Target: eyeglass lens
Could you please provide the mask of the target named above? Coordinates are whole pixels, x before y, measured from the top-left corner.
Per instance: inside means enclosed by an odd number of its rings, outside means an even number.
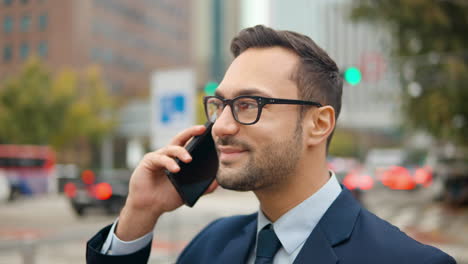
[[[232,111],[236,120],[242,123],[250,123],[254,122],[257,118],[259,108],[257,100],[250,98],[236,98],[232,103],[231,111]],[[214,122],[221,114],[224,108],[224,104],[222,100],[218,98],[209,98],[206,103],[206,111],[209,121]]]

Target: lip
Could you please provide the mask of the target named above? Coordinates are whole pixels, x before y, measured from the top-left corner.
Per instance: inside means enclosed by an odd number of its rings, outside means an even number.
[[[247,151],[245,150],[233,147],[224,146],[220,146],[218,147],[219,153],[219,157],[220,161],[232,161],[238,158]]]

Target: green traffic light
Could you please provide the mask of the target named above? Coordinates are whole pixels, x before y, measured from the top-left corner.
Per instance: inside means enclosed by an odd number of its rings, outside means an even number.
[[[350,67],[346,69],[344,73],[344,78],[346,82],[353,86],[359,84],[362,78],[362,76],[361,72],[358,68],[354,67]]]
[[[209,82],[205,85],[204,89],[204,93],[207,95],[214,95],[215,93],[215,91],[219,84],[215,82]]]

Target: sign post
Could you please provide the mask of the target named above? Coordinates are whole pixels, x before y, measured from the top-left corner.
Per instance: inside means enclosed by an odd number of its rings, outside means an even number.
[[[194,72],[190,69],[177,69],[179,70],[157,71],[152,74],[151,81],[151,146],[154,150],[160,148],[168,144],[172,138],[182,130],[195,124],[195,95],[196,85]]]

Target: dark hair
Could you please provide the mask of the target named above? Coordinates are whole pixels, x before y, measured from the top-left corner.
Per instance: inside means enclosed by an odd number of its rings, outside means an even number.
[[[231,41],[231,51],[235,58],[249,48],[262,48],[278,46],[292,51],[299,56],[300,62],[292,76],[292,80],[297,83],[299,99],[304,100],[317,101],[324,105],[331,105],[335,110],[335,118],[337,121],[341,108],[341,102],[343,81],[336,63],[330,58],[326,52],[322,49],[309,37],[295,32],[283,30],[276,30],[258,24],[257,26],[244,29]],[[327,150],[333,135],[333,131],[327,140]],[[303,107],[300,116],[302,117],[307,109]]]

